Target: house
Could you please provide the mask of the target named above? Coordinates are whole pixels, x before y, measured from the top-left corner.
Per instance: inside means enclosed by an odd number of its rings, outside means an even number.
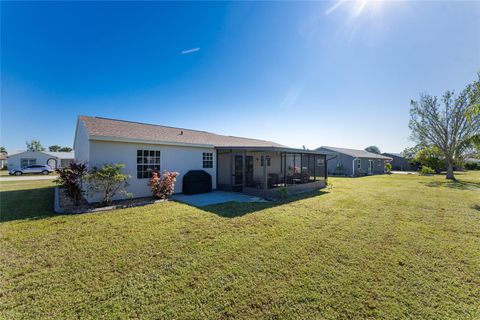
[[[399,171],[414,171],[418,170],[418,167],[413,164],[406,159],[401,154],[397,153],[382,153],[384,156],[392,158],[391,165],[392,163],[392,170]]]
[[[385,173],[385,163],[391,161],[393,158],[361,150],[351,149],[334,147],[322,146],[316,151],[328,152],[334,155],[333,157],[329,157],[327,162],[328,162],[327,170],[329,175],[340,175],[351,176],[366,175],[381,174]]]
[[[130,175],[128,190],[136,197],[150,196],[151,192],[148,183],[153,170],[164,171],[175,171],[179,173],[174,191],[181,194],[183,186],[183,178],[190,170],[204,170],[211,178],[212,189],[241,192],[266,198],[274,198],[280,188],[285,187],[292,193],[325,187],[326,174],[326,152],[290,148],[274,142],[247,138],[228,136],[202,131],[97,117],[80,116],[77,121],[74,145],[76,161],[87,163],[89,167],[99,167],[105,164],[120,163],[125,165],[124,172]],[[97,195],[87,195],[87,201],[93,202],[101,200]]]
[[[31,165],[42,165],[47,164],[54,169],[63,167],[68,166],[69,163],[74,160],[75,157],[74,152],[59,152],[37,151],[19,151],[21,152],[12,153],[7,156],[8,160],[8,165],[9,169],[18,168],[22,168]]]
[[[5,153],[0,153],[0,169],[2,169],[6,168],[7,162],[7,154]]]

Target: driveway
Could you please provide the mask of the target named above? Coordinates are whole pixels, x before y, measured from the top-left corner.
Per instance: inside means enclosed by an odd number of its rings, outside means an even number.
[[[7,181],[21,181],[40,180],[52,180],[57,178],[59,176],[51,175],[46,176],[40,175],[32,175],[30,176],[1,176],[0,178],[0,182]]]

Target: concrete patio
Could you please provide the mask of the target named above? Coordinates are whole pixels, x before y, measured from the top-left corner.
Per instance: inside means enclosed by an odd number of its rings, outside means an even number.
[[[219,191],[213,191],[213,192],[201,194],[194,195],[176,194],[172,196],[173,200],[185,203],[194,206],[199,207],[230,202],[264,202],[265,200],[261,198],[240,193],[233,192]]]

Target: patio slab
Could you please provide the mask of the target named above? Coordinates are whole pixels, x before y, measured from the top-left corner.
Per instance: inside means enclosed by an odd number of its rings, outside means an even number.
[[[176,194],[172,196],[173,200],[185,203],[193,206],[200,207],[216,204],[219,204],[229,202],[264,202],[265,200],[261,198],[247,195],[239,193],[222,191],[213,191],[213,192],[201,194],[193,195]]]

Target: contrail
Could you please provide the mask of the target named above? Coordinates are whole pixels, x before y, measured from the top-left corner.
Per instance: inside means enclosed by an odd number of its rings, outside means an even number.
[[[190,49],[182,51],[181,50],[181,54],[187,54],[196,52],[200,50],[200,48],[198,47]]]

